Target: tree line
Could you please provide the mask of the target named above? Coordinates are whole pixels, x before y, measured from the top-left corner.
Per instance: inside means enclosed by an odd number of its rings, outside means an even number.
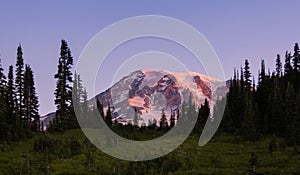
[[[224,115],[219,132],[226,132],[238,135],[249,141],[256,141],[262,139],[264,135],[274,135],[285,138],[287,144],[300,144],[300,94],[299,90],[300,86],[300,54],[298,42],[296,43],[293,52],[286,51],[284,62],[283,64],[279,53],[275,60],[276,67],[274,71],[266,70],[264,60],[261,61],[261,66],[258,77],[258,83],[255,83],[255,79],[250,70],[249,60],[245,60],[244,66],[240,70],[234,69],[234,73],[233,77],[230,81],[230,87],[227,95]],[[23,54],[21,44],[17,49],[17,56],[15,68],[11,65],[6,76],[0,63],[0,134],[1,132],[0,140],[17,140],[21,138],[28,138],[34,132],[41,130],[40,122],[40,118],[38,110],[39,105],[35,87],[33,72],[29,64],[24,64]],[[85,114],[89,117],[89,113],[99,112],[109,127],[121,127],[112,116],[111,108],[109,106],[105,114],[101,102],[97,101],[97,106],[92,109],[88,106],[88,99],[86,90],[82,85],[82,81],[79,74],[72,74],[73,59],[70,48],[65,40],[61,40],[60,55],[58,62],[57,72],[54,76],[56,83],[55,95],[56,115],[48,127],[48,131],[63,131],[69,129],[80,128],[75,115],[74,106],[79,108]],[[200,133],[205,123],[211,114],[209,105],[207,99],[197,110],[190,97],[190,101],[182,103],[181,117],[198,114],[198,118],[194,132]],[[138,128],[153,128],[157,129],[172,128],[176,123],[179,118],[178,114],[172,113],[168,121],[165,113],[163,110],[160,120],[150,120],[147,127],[144,123]],[[138,117],[136,113],[131,125],[138,126]]]
[[[286,51],[284,59],[284,63],[282,63],[280,54],[278,54],[275,60],[275,71],[266,70],[265,64],[264,60],[261,60],[261,67],[259,72],[257,85],[254,81],[255,79],[250,71],[249,61],[246,58],[244,67],[241,67],[239,71],[235,68],[234,75],[230,82],[230,88],[227,97],[227,101],[225,109],[224,116],[220,130],[242,136],[245,140],[252,141],[262,140],[264,135],[273,135],[284,138],[289,145],[299,145],[300,143],[300,89],[300,52],[298,43],[295,43],[293,53]]]
[[[17,56],[16,58],[15,71],[13,65],[9,66],[7,77],[5,74],[3,68],[0,62],[0,141],[15,141],[21,139],[25,139],[31,137],[33,132],[39,131],[40,129],[39,100],[36,92],[33,72],[29,64],[24,64],[23,54],[21,44],[17,48]]]

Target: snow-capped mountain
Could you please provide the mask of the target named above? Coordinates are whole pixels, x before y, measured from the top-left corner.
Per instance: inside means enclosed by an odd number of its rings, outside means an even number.
[[[207,98],[211,106],[213,106],[216,100],[224,97],[228,90],[226,83],[199,73],[193,72],[171,72],[166,70],[156,69],[143,69],[131,73],[124,77],[110,88],[99,94],[94,98],[89,101],[91,106],[95,104],[95,99],[98,99],[103,105],[105,111],[110,106],[113,114],[113,118],[118,120],[119,122],[126,123],[133,120],[135,109],[138,113],[141,120],[146,122],[150,119],[156,118],[158,121],[161,116],[162,109],[164,108],[168,117],[173,111],[176,115],[184,101],[187,103],[191,93],[193,98],[193,102],[199,107]]]
[[[228,91],[229,83],[218,80],[196,72],[171,72],[166,70],[156,69],[144,69],[135,71],[124,77],[116,83],[110,88],[89,100],[89,106],[92,108],[96,103],[96,99],[102,103],[105,113],[110,105],[112,112],[113,120],[116,120],[121,123],[127,123],[132,121],[136,110],[139,116],[140,122],[144,122],[147,123],[149,119],[160,119],[162,109],[165,109],[168,118],[172,112],[177,114],[181,108],[182,102],[188,102],[191,93],[192,95],[192,99],[196,106],[200,106],[206,98],[212,107],[218,99],[220,99],[225,96]],[[55,112],[41,118],[45,127],[48,125],[50,121],[54,118]]]

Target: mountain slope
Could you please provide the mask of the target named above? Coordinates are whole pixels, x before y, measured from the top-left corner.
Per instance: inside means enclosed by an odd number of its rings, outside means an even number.
[[[164,108],[168,117],[172,112],[176,114],[180,110],[182,103],[188,101],[190,94],[192,94],[193,102],[198,106],[203,103],[205,99],[208,99],[212,107],[216,100],[224,97],[228,89],[225,82],[221,82],[221,81],[196,72],[171,72],[166,70],[154,69],[143,69],[131,73],[123,78],[106,91],[99,94],[94,98],[90,100],[90,105],[95,104],[95,99],[98,99],[103,105],[105,110],[110,106],[112,110],[113,118],[118,120],[120,122],[129,122],[133,119],[135,110],[137,111],[141,119],[146,122],[150,119],[156,118],[157,120],[160,118],[162,109]]]
[[[177,114],[180,110],[183,102],[187,102],[191,94],[192,96],[192,100],[198,108],[203,103],[206,98],[209,102],[211,107],[215,104],[216,100],[220,99],[225,96],[228,91],[229,83],[218,80],[196,72],[171,72],[166,70],[156,69],[144,69],[135,71],[124,77],[116,83],[110,88],[89,100],[89,105],[91,109],[96,103],[96,99],[100,101],[103,105],[105,113],[110,105],[112,112],[113,120],[116,120],[121,123],[127,123],[133,121],[135,110],[138,113],[140,122],[144,122],[147,123],[149,119],[154,119],[159,120],[161,116],[161,112],[164,108],[168,118],[171,113]],[[41,120],[46,127],[53,118],[55,117],[55,112],[42,117]]]

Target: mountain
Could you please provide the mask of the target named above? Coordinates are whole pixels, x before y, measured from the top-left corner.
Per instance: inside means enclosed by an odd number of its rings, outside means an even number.
[[[196,106],[200,106],[207,98],[212,107],[216,100],[225,96],[228,90],[228,83],[226,83],[199,73],[193,72],[171,72],[166,70],[156,69],[143,69],[131,73],[123,78],[112,86],[112,87],[101,93],[89,101],[90,106],[94,105],[97,98],[103,105],[106,112],[108,105],[111,107],[113,118],[118,120],[118,122],[125,123],[132,121],[134,117],[134,113],[135,109],[139,113],[140,120],[146,122],[150,119],[156,118],[158,121],[160,117],[162,109],[164,108],[168,116],[173,112],[176,114],[180,109],[184,101],[187,103],[191,93],[193,98],[192,99]]]
[[[113,119],[121,123],[127,123],[133,120],[135,111],[137,111],[140,122],[144,122],[147,123],[149,119],[154,119],[155,117],[158,121],[161,116],[161,112],[164,108],[168,118],[172,112],[177,114],[180,109],[183,102],[187,103],[191,93],[192,95],[192,100],[196,106],[200,106],[207,98],[211,106],[215,105],[215,101],[225,96],[228,91],[229,83],[218,80],[196,72],[171,72],[166,70],[156,69],[143,69],[141,70],[135,71],[124,77],[116,83],[110,88],[89,100],[89,105],[91,109],[96,103],[97,98],[103,105],[105,111],[107,110],[109,105],[111,107]],[[40,119],[44,122],[45,127],[56,113],[51,113]]]

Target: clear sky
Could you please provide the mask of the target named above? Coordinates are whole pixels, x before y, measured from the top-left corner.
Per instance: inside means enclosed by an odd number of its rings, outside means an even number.
[[[30,64],[35,74],[37,90],[40,102],[40,113],[45,114],[54,110],[54,97],[55,81],[53,77],[57,70],[57,60],[59,56],[60,41],[62,38],[67,39],[76,63],[83,48],[94,35],[105,27],[122,19],[139,15],[161,15],[173,17],[182,20],[198,29],[209,41],[217,53],[223,65],[226,78],[231,78],[234,67],[241,67],[245,58],[249,59],[252,72],[256,77],[261,58],[265,59],[268,68],[274,69],[274,61],[278,52],[283,57],[286,50],[292,50],[294,43],[300,41],[300,30],[299,13],[300,1],[294,0],[279,1],[275,0],[263,1],[229,1],[204,1],[194,0],[181,1],[167,0],[161,1],[157,0],[105,1],[62,1],[58,0],[46,1],[30,1],[2,0],[0,4],[0,51],[3,67],[7,71],[9,65],[15,65],[16,49],[20,42],[22,46],[26,63]],[[146,39],[147,43],[141,45],[138,40],[131,43],[132,50],[124,49],[122,54],[128,57],[141,51],[165,48],[159,51],[171,52],[175,50],[168,47],[160,47],[153,43],[159,43],[151,39]],[[110,85],[111,77],[101,81],[96,88],[102,91]],[[191,64],[187,60],[186,64]],[[121,53],[122,48],[118,51]]]

